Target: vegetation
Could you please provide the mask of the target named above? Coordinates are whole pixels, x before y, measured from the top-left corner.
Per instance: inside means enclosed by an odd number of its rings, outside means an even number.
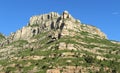
[[[9,44],[9,45],[13,45],[17,47],[17,46],[20,47],[28,43],[27,40],[17,40],[19,41],[15,41]]]
[[[0,33],[0,40],[5,38],[5,36],[4,35]]]
[[[33,27],[38,27],[40,25],[38,24],[33,24],[29,26]]]
[[[119,67],[120,69],[120,62],[119,64],[120,56],[119,54],[120,50],[120,45],[118,44],[113,43],[110,41],[106,39],[104,39],[98,38],[98,35],[92,38],[88,37],[90,36],[90,33],[84,31],[80,31],[78,35],[74,36],[64,36],[61,38],[57,39],[57,38],[53,41],[49,43],[47,43],[51,40],[53,40],[53,38],[48,36],[49,32],[41,32],[40,34],[36,35],[30,39],[36,40],[36,41],[29,43],[29,42],[25,40],[21,40],[15,41],[6,46],[6,47],[11,46],[16,48],[20,47],[21,49],[15,53],[11,55],[16,58],[14,58],[2,60],[0,60],[0,67],[5,67],[0,72],[12,73],[17,72],[26,73],[30,72],[39,73],[47,73],[45,72],[49,69],[54,69],[60,67],[64,69],[66,69],[66,66],[74,66],[76,69],[80,67],[81,68],[86,70],[91,73],[115,73],[120,72]],[[63,42],[67,45],[68,44],[73,44],[75,48],[78,48],[75,50],[71,50],[67,48],[68,49],[61,50],[59,49],[59,45],[62,41]],[[1,34],[0,37],[4,38]],[[101,56],[101,58],[98,58],[98,56]],[[105,68],[108,68],[108,70],[105,70]],[[27,45],[29,47],[24,47]],[[83,26],[81,27],[85,27],[87,26]],[[64,70],[60,70],[61,72]],[[35,57],[37,56],[38,58]],[[94,69],[91,68],[93,67]]]
[[[94,61],[95,61],[93,57],[88,55],[89,56],[84,56],[84,60],[88,63],[94,63]]]

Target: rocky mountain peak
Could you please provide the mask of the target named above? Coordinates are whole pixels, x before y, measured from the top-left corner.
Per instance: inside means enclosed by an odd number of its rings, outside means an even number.
[[[63,19],[69,18],[69,12],[68,11],[64,11],[63,14]]]
[[[13,33],[8,37],[7,38],[1,34],[0,35],[0,73],[50,73],[91,73],[89,72],[96,73],[120,73],[120,68],[119,70],[120,64],[120,43],[118,42],[108,40],[105,34],[99,29],[93,26],[81,23],[81,21],[72,17],[72,16],[68,11],[64,11],[61,15],[55,12],[51,12],[47,14],[38,15],[34,16],[31,17],[29,23],[28,21],[28,25],[25,26],[19,30]]]
[[[9,36],[7,40],[9,40],[9,42],[20,40],[30,40],[30,38],[34,36],[42,33],[43,32],[47,32],[51,33],[48,35],[52,35],[52,37],[55,37],[57,39],[64,36],[68,35],[71,36],[75,36],[76,34],[76,32],[80,32],[89,33],[89,37],[99,36],[99,38],[107,38],[105,34],[102,32],[101,31],[101,30],[95,27],[90,25],[82,24],[80,20],[73,18],[69,12],[67,11],[65,11],[61,14],[63,15],[61,15],[56,12],[51,12],[47,14],[38,15],[34,16],[31,17],[28,25],[26,26],[25,26],[19,30],[14,33],[13,33]]]

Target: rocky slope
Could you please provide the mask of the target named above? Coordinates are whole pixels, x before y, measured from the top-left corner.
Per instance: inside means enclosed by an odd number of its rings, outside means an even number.
[[[10,33],[12,34],[7,38],[0,34],[0,73],[118,73],[120,72],[119,67],[120,69],[120,46],[119,42],[112,41],[108,40],[105,34],[99,29],[93,26],[84,24],[79,20],[74,18],[70,15],[68,11],[64,11],[61,16],[57,12],[52,12],[47,14],[39,15],[31,17],[29,22],[26,26],[19,30],[14,33]]]

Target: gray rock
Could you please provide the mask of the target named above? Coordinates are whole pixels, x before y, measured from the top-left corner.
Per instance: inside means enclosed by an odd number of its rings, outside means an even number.
[[[54,31],[54,34],[50,34],[53,35],[51,36],[57,39],[64,36],[68,35],[71,36],[75,36],[75,34],[77,33],[68,31],[70,30],[78,32],[84,31],[87,32],[100,36],[100,38],[107,38],[106,35],[97,28],[89,25],[83,24],[81,24],[80,20],[77,20],[70,15],[68,11],[64,11],[62,15],[57,14],[59,13],[54,12],[48,13],[50,14],[37,15],[30,18],[29,25],[26,26],[16,32],[12,34],[8,37],[10,42],[14,40],[14,41],[19,40],[28,40],[32,37],[36,35],[42,33],[40,32]]]

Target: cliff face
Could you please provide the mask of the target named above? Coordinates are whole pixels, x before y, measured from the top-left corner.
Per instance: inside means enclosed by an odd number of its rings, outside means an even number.
[[[71,16],[68,11],[64,11],[61,16],[57,12],[52,12],[47,14],[39,15],[31,17],[29,23],[24,27],[14,33],[13,33],[8,37],[6,38],[2,37],[2,41],[0,36],[1,43],[0,41],[0,72],[3,73],[29,73],[27,72],[34,73],[91,73],[89,72],[104,73],[108,72],[111,73],[116,73],[120,72],[119,68],[120,66],[120,46],[119,42],[111,41],[109,41],[104,33],[99,29],[95,27],[90,25],[82,24],[80,20],[76,19]]]
[[[12,39],[15,40],[23,39],[24,40],[28,40],[32,37],[36,35],[41,33],[41,32],[54,30],[57,32],[55,33],[56,35],[60,34],[62,36],[66,35],[70,35],[74,36],[75,34],[75,32],[84,31],[82,32],[87,32],[92,34],[97,35],[101,38],[106,38],[106,35],[97,28],[89,25],[81,24],[81,22],[79,20],[75,19],[66,11],[64,11],[62,15],[57,14],[59,13],[53,12],[52,12],[48,14],[39,15],[31,17],[28,25],[19,30],[12,35]],[[76,31],[72,33],[70,32],[69,31],[69,30]],[[57,35],[56,38],[58,37]]]

